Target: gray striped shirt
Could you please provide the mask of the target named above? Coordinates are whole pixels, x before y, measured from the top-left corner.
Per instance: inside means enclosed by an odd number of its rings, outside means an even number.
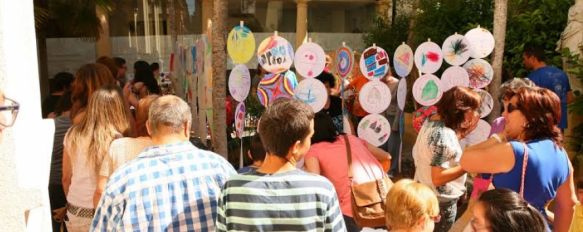
[[[240,175],[232,176],[226,183],[219,199],[218,215],[216,225],[217,231],[346,231],[342,215],[339,206],[337,195],[332,184],[326,178],[316,175],[310,174],[300,170],[293,170],[283,173],[265,174],[254,171]]]

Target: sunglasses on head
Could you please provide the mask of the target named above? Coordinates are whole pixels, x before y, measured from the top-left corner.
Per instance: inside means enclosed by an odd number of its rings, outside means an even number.
[[[508,105],[505,105],[504,109],[507,113],[511,113],[516,110],[519,110],[518,107],[510,103],[506,104]]]

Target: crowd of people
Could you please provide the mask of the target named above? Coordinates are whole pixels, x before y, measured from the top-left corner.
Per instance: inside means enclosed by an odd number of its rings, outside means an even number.
[[[189,104],[175,95],[162,95],[156,66],[143,61],[134,62],[134,79],[126,79],[126,62],[121,58],[100,57],[96,62],[81,66],[75,74],[59,73],[54,77],[54,91],[43,103],[43,116],[54,118],[55,129],[49,191],[54,216],[53,230],[84,231],[360,231],[365,224],[356,209],[367,206],[355,201],[355,186],[387,178],[394,169],[390,164],[396,154],[387,144],[378,148],[355,136],[354,126],[367,112],[359,112],[357,103],[349,107],[355,116],[347,123],[342,109],[347,100],[331,95],[339,93],[334,75],[326,72],[317,77],[328,89],[330,96],[323,111],[316,113],[305,103],[294,99],[278,99],[265,109],[261,117],[248,154],[253,164],[235,170],[234,165],[219,155],[190,141],[193,116]],[[568,82],[551,78],[564,78],[558,69],[547,66],[537,49],[527,49],[524,54],[525,66],[535,69],[529,79],[512,79],[501,86],[502,117],[494,120],[490,138],[480,143],[463,148],[459,143],[479,124],[481,99],[478,93],[467,87],[454,87],[445,92],[432,113],[423,119],[412,153],[415,165],[415,175],[395,182],[378,200],[370,198],[370,204],[382,202],[382,224],[376,228],[394,231],[580,231],[583,223],[583,210],[578,203],[583,197],[583,183],[574,181],[573,169],[564,147],[563,130],[566,126],[565,105],[572,98]],[[0,132],[15,122],[19,105],[0,92]],[[459,200],[467,194],[467,182],[473,183],[472,196],[467,210],[458,212]],[[367,79],[355,72],[357,77],[344,87],[356,95]],[[381,80],[394,88],[395,79],[389,76]]]

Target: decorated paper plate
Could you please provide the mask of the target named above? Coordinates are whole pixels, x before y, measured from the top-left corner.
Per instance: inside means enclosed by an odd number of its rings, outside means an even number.
[[[360,68],[361,72],[364,76],[370,80],[376,80],[380,79],[385,76],[389,69],[389,59],[388,55],[385,50],[380,47],[376,46],[372,46],[363,51],[362,55],[360,59]]]
[[[460,144],[464,144],[465,146],[474,145],[484,141],[487,139],[491,129],[491,127],[489,123],[481,119],[480,119],[476,128],[471,132],[463,139],[460,142]]]
[[[446,62],[451,65],[458,66],[463,64],[469,59],[471,51],[470,45],[468,40],[462,35],[456,33],[456,34],[448,37],[444,42],[442,46],[443,57]]]
[[[285,38],[278,36],[274,35],[267,38],[261,42],[257,50],[257,54],[258,62],[261,65],[263,69],[270,73],[274,73],[275,74],[284,72],[288,70],[291,66],[293,62],[294,57],[294,53],[293,48],[289,42]]]
[[[493,98],[490,93],[484,90],[480,89],[474,89],[474,91],[478,92],[478,93],[481,97],[480,116],[480,118],[483,118],[487,116],[491,113],[493,106],[494,103]]]
[[[301,81],[294,91],[294,97],[302,101],[307,104],[312,108],[315,113],[319,112],[325,105],[327,101],[328,96],[327,94],[327,90],[322,82],[316,79],[312,78],[308,78]]]
[[[430,41],[422,43],[416,50],[415,53],[415,64],[421,73],[430,74],[436,72],[441,66],[443,62],[442,52],[440,46],[433,42]]]
[[[451,66],[444,71],[441,77],[441,81],[442,91],[445,92],[455,86],[469,87],[469,77],[468,73],[464,68],[457,66]]]
[[[377,114],[382,112],[386,110],[390,104],[391,100],[391,93],[389,87],[385,83],[378,81],[369,81],[362,87],[359,93],[359,101],[363,109],[367,112],[373,114]]]
[[[237,64],[232,70],[229,76],[228,86],[231,95],[235,100],[239,102],[243,102],[247,97],[249,93],[251,81],[249,70],[247,69],[246,65],[242,64]]]
[[[405,77],[410,74],[414,64],[414,55],[412,50],[411,47],[406,44],[403,43],[396,49],[394,54],[393,61],[394,68],[397,75],[401,77]]]
[[[359,124],[357,130],[358,136],[374,146],[378,147],[385,143],[388,139],[390,135],[391,131],[390,123],[388,122],[386,118],[381,115],[377,114],[370,114],[362,119]]]
[[[246,108],[244,102],[240,102],[237,106],[236,108],[235,115],[235,129],[237,137],[242,138],[243,133],[245,128],[245,120]]]
[[[349,76],[351,73],[352,69],[354,65],[354,58],[352,50],[348,47],[344,46],[339,48],[336,52],[336,69],[338,74],[341,78],[345,78]]]
[[[257,92],[258,98],[260,102],[263,106],[268,106],[275,100],[279,98],[289,98],[293,97],[294,91],[298,83],[295,74],[291,71],[289,71],[284,74],[273,74],[269,73],[265,75],[258,85]]]
[[[483,58],[489,55],[493,50],[495,46],[495,41],[493,36],[491,32],[486,29],[478,27],[473,29],[469,31],[465,34],[465,38],[469,41],[471,50],[470,55],[473,58]]]
[[[433,105],[438,102],[441,98],[443,93],[440,81],[435,75],[431,74],[425,74],[417,79],[414,84],[412,88],[412,93],[415,100],[420,104],[424,106],[429,106]]]
[[[255,50],[256,42],[253,34],[250,29],[245,26],[238,25],[233,28],[228,35],[227,42],[227,50],[230,57],[235,64],[243,64],[248,62],[253,56]]]
[[[312,78],[319,75],[324,69],[326,64],[326,55],[323,49],[317,44],[312,42],[308,42],[301,45],[297,50],[295,54],[294,64],[296,69],[296,72],[303,77],[308,78]]]
[[[401,111],[404,111],[406,101],[407,91],[407,83],[406,78],[401,78],[399,81],[397,92],[397,100],[398,106]]]
[[[494,74],[492,66],[486,61],[482,59],[473,59],[466,63],[463,67],[468,72],[470,83],[470,87],[475,88],[483,88],[487,86],[492,81]]]

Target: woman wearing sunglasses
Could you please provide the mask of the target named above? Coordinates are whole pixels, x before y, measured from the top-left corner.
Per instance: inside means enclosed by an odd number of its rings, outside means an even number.
[[[573,170],[562,144],[561,132],[557,126],[560,119],[560,100],[552,91],[542,88],[530,88],[526,87],[520,89],[513,95],[509,97],[510,101],[504,104],[503,116],[506,122],[503,133],[493,134],[491,138],[481,143],[466,149],[461,157],[461,166],[466,172],[487,173],[493,174],[490,179],[495,188],[507,188],[519,193],[543,215],[548,216],[545,211],[545,206],[550,200],[555,199],[555,218],[553,224],[555,231],[568,231],[573,213],[573,207],[576,201],[573,180]]]

